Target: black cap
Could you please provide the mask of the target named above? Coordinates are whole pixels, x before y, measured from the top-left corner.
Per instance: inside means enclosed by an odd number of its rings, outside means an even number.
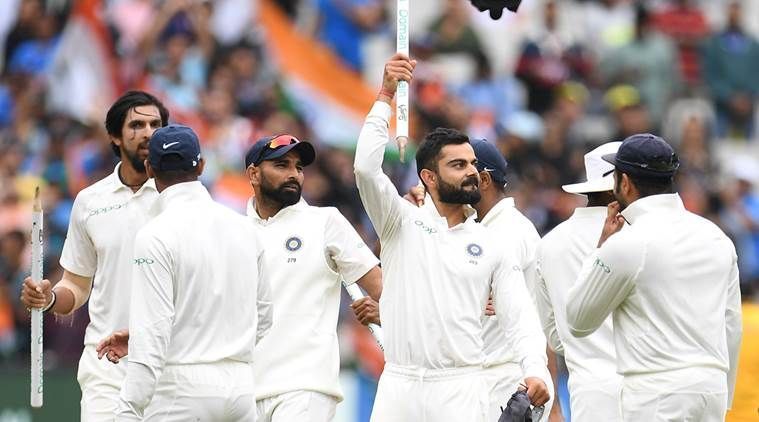
[[[477,168],[479,172],[486,171],[490,174],[494,181],[502,184],[506,184],[506,174],[507,162],[496,146],[484,139],[475,139],[470,141],[477,160]]]
[[[153,133],[149,142],[149,147],[148,160],[152,168],[159,170],[189,170],[198,166],[200,158],[200,147],[198,137],[192,129],[186,126],[176,124],[172,124],[167,126],[159,128]],[[180,159],[164,160],[169,156],[174,156]]]
[[[666,178],[674,176],[680,164],[677,155],[669,144],[660,137],[652,134],[635,134],[625,139],[620,146],[617,153],[607,154],[601,157],[606,161],[612,164],[620,171],[634,176],[653,178]]]
[[[264,137],[258,140],[248,151],[245,158],[245,162],[246,168],[252,165],[259,165],[262,161],[269,160],[281,157],[288,153],[289,151],[294,150],[298,152],[300,156],[302,165],[306,166],[314,162],[316,155],[314,147],[309,142],[300,141],[294,136],[286,134]]]

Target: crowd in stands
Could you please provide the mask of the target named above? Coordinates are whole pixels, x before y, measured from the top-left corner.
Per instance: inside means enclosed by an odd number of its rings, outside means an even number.
[[[583,154],[596,145],[640,132],[659,133],[676,148],[683,163],[676,182],[687,208],[716,222],[731,236],[738,248],[742,289],[747,299],[759,285],[759,107],[759,2],[720,0],[524,0],[519,12],[494,21],[464,0],[431,0],[412,3],[411,52],[420,62],[412,85],[411,138],[416,141],[437,126],[453,127],[496,143],[509,162],[508,190],[542,235],[569,216],[582,199],[562,192],[560,185],[584,180]],[[292,91],[287,72],[275,61],[267,31],[257,20],[263,7],[280,9],[295,30],[316,40],[334,52],[334,65],[361,76],[370,89],[378,88],[382,64],[395,48],[394,0],[93,0],[83,1],[3,0],[0,5],[0,363],[15,364],[28,355],[29,313],[19,303],[20,286],[29,269],[30,199],[36,185],[43,185],[45,214],[45,276],[53,281],[60,278],[59,255],[65,238],[72,201],[78,191],[113,171],[115,159],[102,121],[110,101],[127,88],[140,88],[159,96],[171,111],[171,120],[192,126],[200,136],[207,165],[202,180],[217,198],[242,212],[249,189],[242,177],[244,152],[256,138],[287,132],[318,146],[317,164],[307,168],[304,196],[311,204],[337,206],[372,244],[376,238],[360,204],[353,176],[351,144],[334,142],[315,126]],[[73,366],[80,353],[87,316],[84,307],[73,315],[49,322],[45,340],[54,364]],[[393,159],[387,164],[401,192],[416,183],[416,170]],[[75,40],[91,40],[94,33],[107,54],[102,62],[85,60],[97,56],[95,47]],[[93,32],[85,38],[75,38],[84,21]],[[352,318],[347,310],[341,319],[349,322]],[[359,133],[344,133],[353,140]],[[83,102],[77,94],[89,93]]]

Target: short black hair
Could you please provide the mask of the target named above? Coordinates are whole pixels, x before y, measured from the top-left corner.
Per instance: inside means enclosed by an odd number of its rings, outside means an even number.
[[[125,93],[111,106],[107,113],[105,121],[105,127],[108,134],[113,137],[121,138],[122,134],[122,130],[128,111],[136,107],[153,105],[158,108],[161,119],[161,125],[164,126],[168,125],[169,117],[169,112],[162,102],[152,95],[143,91],[132,90]],[[117,157],[120,157],[120,151],[118,146],[111,142],[112,149]]]
[[[636,188],[641,198],[654,195],[675,193],[674,181],[673,177],[642,177],[638,175],[633,175],[629,173],[623,173],[627,174],[632,183]],[[617,181],[621,180],[622,172],[615,168],[615,176]]]
[[[417,175],[421,174],[422,169],[426,169],[438,172],[437,163],[441,151],[444,146],[451,145],[456,145],[469,143],[469,139],[467,135],[455,129],[438,127],[427,134],[416,153]]]
[[[152,167],[155,179],[166,185],[172,185],[185,182],[196,181],[199,176],[199,167],[189,168],[191,169],[161,170]],[[180,163],[184,161],[181,156],[177,154],[169,154],[161,158],[161,163],[171,164],[172,163]]]

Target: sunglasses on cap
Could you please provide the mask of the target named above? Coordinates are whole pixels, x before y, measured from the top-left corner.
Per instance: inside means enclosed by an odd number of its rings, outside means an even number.
[[[281,147],[294,144],[302,142],[292,135],[284,134],[275,137],[268,141],[260,151],[257,157],[252,164],[258,166],[262,160],[264,155],[267,150],[274,150]]]

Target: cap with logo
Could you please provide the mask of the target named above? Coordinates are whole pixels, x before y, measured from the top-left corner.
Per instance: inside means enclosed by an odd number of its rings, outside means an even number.
[[[616,153],[605,154],[602,158],[613,165],[622,172],[635,176],[645,178],[672,178],[680,165],[678,157],[670,145],[660,137],[652,134],[637,134],[629,137],[624,140]]]
[[[301,141],[289,134],[282,134],[259,139],[248,151],[245,158],[246,168],[252,165],[258,166],[261,162],[278,158],[283,156],[293,150],[298,152],[300,156],[302,165],[306,166],[314,162],[316,155],[314,147],[308,142]]]
[[[569,193],[580,194],[597,192],[612,191],[614,187],[614,177],[612,173],[614,166],[603,159],[603,155],[616,153],[622,143],[617,141],[603,144],[597,147],[584,155],[584,162],[586,174],[586,181],[578,183],[563,185],[562,189]]]
[[[151,166],[157,170],[189,170],[198,166],[200,158],[200,146],[198,137],[192,129],[184,125],[172,124],[155,130],[151,137],[148,148],[149,149],[148,160]]]
[[[494,181],[501,184],[506,184],[506,175],[507,161],[495,145],[483,139],[474,139],[470,141],[477,160],[477,169],[481,172],[485,171],[489,173]]]

